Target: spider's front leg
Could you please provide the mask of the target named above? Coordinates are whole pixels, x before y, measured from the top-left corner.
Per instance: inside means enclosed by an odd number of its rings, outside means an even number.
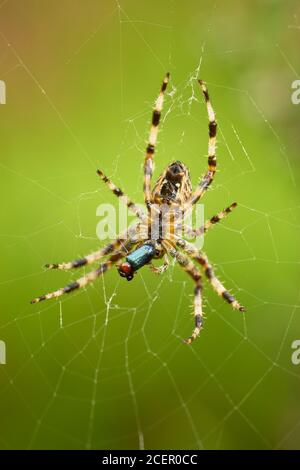
[[[187,256],[182,253],[178,252],[174,246],[170,242],[164,241],[163,244],[166,250],[166,252],[170,254],[193,280],[195,282],[194,295],[194,311],[195,327],[190,337],[189,337],[183,341],[187,344],[191,344],[199,335],[203,327],[202,297],[202,280],[200,271],[196,268],[193,262]]]
[[[149,212],[151,208],[151,180],[153,172],[153,158],[155,151],[157,141],[158,129],[164,99],[164,95],[166,90],[169,79],[169,73],[167,73],[163,81],[159,95],[156,101],[152,116],[152,120],[148,144],[146,149],[146,153],[144,163],[144,196],[146,206]]]
[[[147,216],[142,209],[139,208],[127,195],[108,178],[102,171],[98,169],[97,172],[98,175],[101,179],[113,193],[115,195],[126,205],[131,212],[143,222],[147,222]]]
[[[212,182],[214,178],[216,171],[217,164],[216,153],[216,143],[217,127],[217,123],[215,119],[215,114],[212,106],[210,100],[207,88],[205,84],[202,80],[198,80],[199,84],[202,90],[206,104],[209,122],[208,126],[209,128],[208,156],[208,168],[206,173],[202,178],[190,199],[186,204],[186,208],[187,207],[194,204],[201,198]]]

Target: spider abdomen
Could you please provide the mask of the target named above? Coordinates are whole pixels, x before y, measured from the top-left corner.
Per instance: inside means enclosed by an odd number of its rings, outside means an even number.
[[[159,204],[164,203],[171,204],[169,203],[181,204],[189,199],[192,192],[192,188],[188,168],[180,161],[175,161],[169,165],[161,175],[157,181],[152,193],[152,199],[154,202]]]

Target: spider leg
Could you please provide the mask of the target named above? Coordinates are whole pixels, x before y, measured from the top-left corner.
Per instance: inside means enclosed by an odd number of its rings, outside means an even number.
[[[30,301],[33,304],[46,300],[48,300],[53,298],[57,298],[63,295],[71,292],[75,290],[83,287],[92,282],[101,275],[102,275],[110,268],[111,268],[114,263],[109,260],[106,262],[101,264],[98,269],[92,271],[75,281],[67,285],[66,286],[55,291],[38,297]]]
[[[128,229],[128,230],[110,243],[101,249],[97,251],[78,259],[74,260],[70,262],[46,264],[45,267],[49,269],[69,270],[74,268],[78,268],[87,265],[91,264],[112,253],[116,250],[123,246],[129,239],[133,239],[135,235],[141,226],[140,224],[136,224]]]
[[[206,103],[209,121],[209,131],[208,154],[208,170],[202,178],[200,182],[194,192],[187,204],[192,205],[196,203],[200,199],[204,193],[208,188],[212,182],[216,171],[217,162],[216,157],[216,144],[217,124],[215,118],[215,114],[211,104],[207,88],[203,81],[199,79],[199,83],[201,87],[204,97]]]
[[[162,265],[157,267],[155,266],[151,263],[149,265],[150,269],[153,273],[158,274],[158,275],[163,273],[168,269],[169,265],[169,260],[167,256],[165,254],[164,260],[165,260],[163,264]]]
[[[123,193],[123,191],[112,182],[102,171],[98,169],[97,173],[102,180],[115,195],[127,206],[130,211],[140,219],[143,221],[147,220],[147,216],[142,209],[139,208],[127,195]]]
[[[157,141],[158,129],[164,98],[165,91],[169,80],[169,73],[167,73],[163,81],[159,95],[156,101],[152,116],[152,120],[148,144],[146,149],[146,153],[144,163],[144,193],[145,203],[149,212],[151,207],[151,180],[153,172],[153,158]]]
[[[50,293],[40,296],[36,298],[31,301],[32,304],[38,303],[42,301],[60,297],[61,296],[83,287],[90,283],[91,283],[113,266],[122,258],[127,254],[125,250],[131,247],[137,243],[135,240],[128,240],[125,245],[121,250],[115,252],[110,256],[109,260],[101,264],[97,269],[90,272],[85,275],[62,288]]]
[[[229,206],[225,209],[212,217],[204,223],[204,225],[194,229],[185,225],[183,226],[184,230],[184,233],[188,236],[195,238],[202,235],[208,231],[212,226],[219,222],[223,219],[229,214],[237,207],[237,203],[235,202]]]
[[[198,270],[188,256],[176,250],[176,248],[170,243],[164,240],[163,244],[166,250],[178,263],[193,280],[195,282],[194,295],[194,313],[195,327],[190,337],[189,337],[183,341],[187,344],[191,344],[199,335],[203,327],[202,297],[202,279],[200,271]]]
[[[231,295],[214,273],[213,268],[208,259],[206,255],[201,252],[191,244],[184,240],[177,237],[176,245],[192,258],[196,260],[200,264],[204,270],[205,274],[216,293],[232,306],[232,308],[238,310],[242,312],[246,311],[245,307],[239,304],[235,297]]]

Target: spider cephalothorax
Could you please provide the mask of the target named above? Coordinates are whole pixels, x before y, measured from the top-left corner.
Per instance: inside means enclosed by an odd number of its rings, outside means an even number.
[[[154,273],[163,273],[168,267],[168,255],[172,257],[192,279],[194,283],[194,311],[195,327],[191,335],[185,342],[190,343],[198,336],[203,326],[202,297],[202,272],[218,295],[219,295],[234,308],[241,311],[245,310],[238,302],[225,288],[214,272],[213,268],[205,254],[183,238],[182,232],[194,238],[204,233],[213,225],[217,223],[226,216],[236,207],[234,203],[195,229],[186,226],[181,215],[190,210],[204,194],[214,179],[217,162],[215,153],[216,143],[217,124],[206,86],[203,81],[199,80],[206,104],[209,122],[208,169],[193,192],[187,167],[181,161],[176,161],[170,164],[158,179],[153,189],[151,189],[151,182],[153,171],[153,162],[157,139],[158,129],[165,93],[169,79],[168,73],[164,80],[153,111],[151,128],[144,163],[144,194],[146,213],[137,206],[116,186],[98,169],[98,175],[113,193],[122,200],[129,210],[135,214],[139,221],[105,247],[82,258],[66,263],[46,265],[51,269],[73,269],[92,264],[101,259],[106,258],[96,269],[89,272],[77,280],[58,290],[33,299],[31,303],[37,303],[47,299],[56,298],[85,286],[104,274],[107,270],[116,265],[121,276],[130,281],[136,272],[144,266],[148,264]],[[160,267],[154,267],[151,260],[163,258],[166,260]]]

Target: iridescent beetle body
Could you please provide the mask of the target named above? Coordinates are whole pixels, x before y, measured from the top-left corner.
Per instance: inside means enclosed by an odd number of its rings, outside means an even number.
[[[146,264],[148,264],[154,257],[156,253],[155,244],[150,242],[147,242],[132,252],[126,257],[126,261],[119,266],[118,269],[119,273],[122,277],[126,277],[128,281],[133,279],[133,276],[135,272]]]

